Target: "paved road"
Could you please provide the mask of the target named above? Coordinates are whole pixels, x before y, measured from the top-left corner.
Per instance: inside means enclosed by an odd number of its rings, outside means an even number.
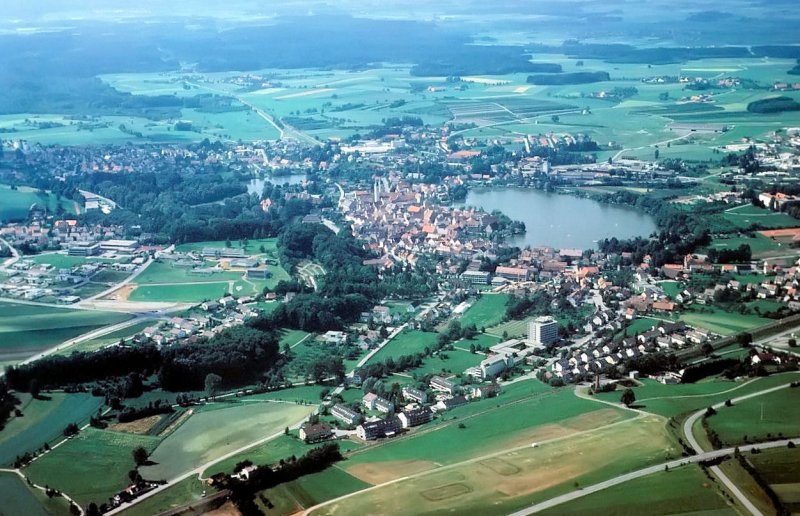
[[[91,301],[102,298],[129,284],[152,264],[154,260],[148,256],[148,260],[138,268],[134,272],[121,282],[120,282],[105,290],[78,303],[80,305],[87,301]]]
[[[9,243],[4,239],[0,237],[0,243],[4,244],[11,252],[12,256],[6,259],[2,264],[2,268],[7,268],[11,266],[15,263],[20,259],[20,255],[18,251]]]

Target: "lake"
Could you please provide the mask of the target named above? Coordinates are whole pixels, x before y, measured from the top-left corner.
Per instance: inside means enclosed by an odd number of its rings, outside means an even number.
[[[247,192],[250,194],[254,193],[260,196],[263,190],[264,185],[267,181],[272,183],[282,185],[287,183],[293,185],[298,184],[307,179],[306,174],[290,174],[292,175],[272,176],[268,176],[255,178],[250,181],[247,186]]]
[[[527,233],[507,239],[508,243],[519,247],[545,245],[560,248],[596,249],[598,239],[616,237],[621,239],[639,236],[647,237],[657,229],[654,219],[649,215],[632,208],[604,204],[593,200],[566,195],[554,194],[532,189],[517,189],[513,188],[489,189],[471,189],[464,204],[481,208],[488,212],[499,210],[512,219],[525,222]]]

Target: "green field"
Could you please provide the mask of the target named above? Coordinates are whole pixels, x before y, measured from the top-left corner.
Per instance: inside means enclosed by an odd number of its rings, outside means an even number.
[[[527,436],[534,436],[536,427],[547,424],[558,425],[573,417],[602,408],[594,402],[578,398],[571,389],[550,390],[538,381],[530,380],[511,385],[498,399],[475,401],[466,406],[446,412],[449,423],[436,422],[439,427],[436,431],[415,434],[353,456],[347,463],[352,464],[392,461],[414,460],[420,458],[419,449],[426,449],[425,460],[447,465],[466,459],[472,456],[502,449],[527,440]],[[630,417],[630,413],[610,408],[614,419],[623,419]],[[466,429],[459,429],[451,418],[455,416],[466,424]]]
[[[720,380],[708,380],[692,384],[663,385],[651,380],[643,380],[644,387],[637,387],[633,389],[636,396],[636,405],[643,410],[667,417],[679,415],[730,399],[791,382],[800,378],[797,373],[783,373],[742,383]],[[597,394],[599,398],[609,401],[616,402],[620,401],[621,392]]]
[[[679,282],[675,281],[662,281],[657,284],[661,287],[666,295],[673,299],[682,291],[682,286]]]
[[[83,352],[94,351],[115,344],[119,343],[121,339],[127,340],[155,323],[151,320],[137,323],[127,327],[107,334],[101,337],[90,339],[57,351],[55,354],[60,355],[69,355],[77,351]]]
[[[784,254],[793,253],[791,246],[787,243],[782,243],[757,233],[752,237],[741,237],[719,238],[714,239],[710,246],[705,250],[714,249],[720,250],[724,249],[731,250],[736,249],[742,245],[748,245],[751,249],[753,258],[767,258],[773,256],[778,256]]]
[[[156,447],[159,438],[87,428],[61,446],[55,449],[30,465],[24,471],[35,483],[50,486],[65,491],[79,503],[84,505],[92,501],[101,503],[129,484],[127,473],[135,466],[131,452],[137,447],[142,446],[151,451]]]
[[[478,328],[485,328],[497,325],[502,321],[505,315],[506,305],[510,296],[503,294],[484,294],[460,317],[459,321],[463,327],[473,324]]]
[[[209,496],[212,492],[205,483],[197,478],[197,476],[192,476],[184,480],[173,485],[169,488],[136,504],[122,512],[125,516],[149,516],[199,500],[203,497],[203,493]]]
[[[778,449],[764,450],[760,453],[755,455],[748,455],[748,459],[754,466],[762,477],[776,493],[787,510],[794,514],[800,511],[800,470],[796,467],[800,460],[800,451],[795,447],[794,449]]]
[[[27,218],[30,207],[35,203],[42,207],[54,212],[60,207],[67,213],[75,214],[75,202],[65,199],[58,200],[53,196],[47,193],[40,193],[37,189],[21,186],[14,190],[9,186],[4,184],[0,184],[0,221],[19,220]]]
[[[42,350],[52,347],[65,341],[104,326],[115,324],[130,319],[131,315],[118,313],[48,307],[0,302],[0,362],[16,362],[29,357]]]
[[[141,286],[149,284],[168,284],[193,283],[235,281],[242,277],[242,272],[228,272],[220,270],[208,275],[192,274],[191,269],[174,267],[168,262],[155,261],[147,267],[147,269],[136,277],[136,283]]]
[[[28,394],[18,394],[23,403],[18,408],[23,412],[23,417],[12,417],[0,434],[0,465],[10,465],[18,455],[38,449],[45,443],[52,444],[62,436],[63,429],[70,423],[80,424],[85,421],[101,406],[104,399],[85,394],[46,393],[41,397],[50,399],[34,399]]]
[[[486,356],[478,354],[473,354],[467,351],[457,349],[450,351],[442,351],[433,356],[425,358],[423,365],[417,368],[405,372],[408,374],[422,376],[433,373],[447,373],[458,374],[462,373],[469,367],[477,366]]]
[[[348,474],[337,466],[333,466],[321,472],[303,476],[296,480],[261,492],[275,507],[271,509],[259,504],[265,515],[280,514],[291,514],[325,501],[356,491],[370,487],[370,485]]]
[[[773,212],[769,210],[752,206],[744,206],[735,208],[728,210],[723,213],[723,218],[736,229],[747,229],[756,224],[762,228],[775,228],[794,227],[798,226],[798,220],[784,213]]]
[[[230,286],[228,282],[222,282],[218,283],[183,284],[167,285],[151,285],[139,286],[133,290],[128,298],[131,301],[154,302],[172,302],[199,303],[208,300],[216,300],[230,294]]]
[[[1,472],[0,477],[0,500],[3,504],[0,508],[0,514],[11,516],[17,515],[34,516],[60,516],[69,514],[69,502],[62,497],[49,498],[42,492],[27,485],[24,480],[14,473]]]
[[[736,511],[730,508],[720,494],[718,489],[703,473],[699,466],[691,465],[666,472],[658,473],[606,489],[541,512],[543,516],[569,515],[580,516],[618,515],[622,516],[684,514],[692,513],[708,515],[736,515]]]
[[[193,415],[158,446],[151,458],[157,465],[142,467],[143,477],[155,479],[169,479],[248,444],[282,431],[287,426],[293,425],[311,412],[314,407],[302,406],[294,403],[258,402],[253,404],[239,405],[228,408],[198,412]]]
[[[689,325],[704,328],[710,331],[721,335],[726,336],[748,330],[768,324],[772,322],[772,320],[754,315],[746,315],[728,312],[718,307],[712,306],[706,306],[701,309],[692,309],[681,312],[679,318]]]
[[[437,341],[438,334],[434,332],[426,332],[415,330],[403,331],[388,343],[369,360],[370,363],[374,363],[384,361],[389,358],[395,359],[399,357],[423,352],[426,347],[432,347]]]
[[[745,436],[751,441],[763,441],[781,435],[788,437],[800,437],[800,391],[796,388],[786,388],[778,391],[739,402],[730,407],[724,407],[718,410],[718,414],[707,418],[708,426],[717,432],[722,442],[732,446],[745,443]]]

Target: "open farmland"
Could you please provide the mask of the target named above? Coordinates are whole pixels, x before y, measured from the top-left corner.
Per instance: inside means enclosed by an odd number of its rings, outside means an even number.
[[[731,445],[745,444],[745,436],[748,441],[763,441],[781,435],[788,437],[800,437],[800,391],[796,388],[786,388],[778,391],[739,402],[730,407],[724,407],[718,410],[717,414],[706,419],[711,429],[717,432],[722,442]]]
[[[416,514],[452,511],[459,513],[503,514],[572,490],[576,484],[585,485],[661,461],[668,456],[677,456],[677,451],[670,443],[660,418],[628,420],[611,427],[604,427],[617,419],[604,419],[612,414],[590,419],[590,411],[583,420],[581,432],[571,437],[566,434],[541,434],[539,446],[533,448],[526,444],[492,453],[489,449],[480,449],[481,455],[463,462],[456,462],[450,467],[419,460],[416,469],[403,469],[401,462],[385,463],[386,471],[394,470],[407,478],[371,491],[356,494],[341,501],[320,508],[312,514],[334,514],[346,508],[348,513],[367,511],[386,513],[406,512]],[[347,470],[358,477],[368,471],[348,465]],[[462,437],[453,439],[461,441],[469,436],[471,423],[467,421]],[[385,482],[395,475],[378,477],[377,465],[373,464],[375,479]],[[427,461],[436,460],[436,453],[426,455]],[[626,439],[618,439],[622,432]],[[494,438],[503,433],[495,432]]]
[[[576,516],[597,516],[601,515],[632,516],[643,514],[660,515],[695,513],[733,516],[738,513],[728,506],[720,494],[718,486],[705,476],[699,466],[690,465],[667,472],[659,473],[624,483],[541,512],[542,516],[552,516],[568,514]]]
[[[129,484],[127,473],[135,466],[131,452],[140,445],[151,452],[156,446],[159,438],[87,428],[62,445],[32,463],[24,471],[36,484],[51,486],[66,492],[80,504],[85,505],[92,501],[101,503]]]
[[[771,320],[755,315],[746,315],[728,312],[716,307],[707,306],[702,308],[695,308],[684,311],[680,313],[679,318],[684,321],[687,325],[700,327],[723,336],[727,336],[771,323]]]
[[[793,449],[780,449],[764,450],[759,454],[747,456],[748,460],[776,493],[785,507],[793,514],[800,511],[800,470],[796,467],[800,460],[800,451],[796,448]]]
[[[13,363],[27,358],[39,352],[96,329],[125,321],[132,317],[128,314],[123,314],[108,312],[78,310],[0,302],[0,362]]]
[[[102,405],[103,399],[82,393],[70,394],[58,393],[42,394],[42,399],[34,399],[28,394],[19,394],[22,404],[18,407],[22,412],[24,417],[12,417],[0,434],[0,465],[8,465],[13,463],[16,456],[38,449],[45,443],[52,443],[62,437],[62,431],[70,423],[82,424]]]
[[[31,206],[36,204],[54,213],[60,209],[67,213],[75,214],[76,210],[75,202],[65,199],[58,200],[54,195],[32,188],[20,186],[13,191],[9,185],[0,184],[0,221],[19,220],[25,219]]]
[[[200,500],[207,492],[208,487],[206,483],[198,479],[196,475],[172,485],[167,489],[134,505],[122,512],[126,516],[151,516],[172,509],[176,508],[182,505]]]
[[[633,389],[636,396],[636,406],[642,410],[668,417],[680,415],[734,398],[794,381],[800,379],[799,373],[782,373],[745,382],[736,382],[721,380],[705,381],[694,384],[662,385],[647,379],[644,387],[637,387]],[[607,401],[620,402],[621,391],[609,393],[599,393],[598,397]]]
[[[150,459],[157,464],[141,469],[144,477],[157,479],[168,479],[241,447],[280,432],[286,427],[296,423],[312,411],[313,407],[297,405],[293,403],[264,402],[254,406],[250,404],[199,412],[194,414],[156,448]]]
[[[0,476],[0,499],[2,503],[1,514],[6,515],[44,516],[51,515],[65,516],[69,514],[69,503],[62,497],[49,498],[43,492],[26,485],[25,481],[14,473],[2,472]]]

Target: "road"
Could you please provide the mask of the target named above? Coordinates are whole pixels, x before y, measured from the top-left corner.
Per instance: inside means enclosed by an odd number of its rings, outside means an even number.
[[[0,243],[1,243],[8,247],[12,255],[12,256],[6,259],[2,264],[2,268],[6,268],[10,267],[19,260],[21,256],[17,250],[3,238],[0,238]]]
[[[87,301],[91,301],[105,297],[129,284],[150,266],[154,260],[149,255],[147,261],[138,268],[129,276],[121,282],[116,284],[108,289],[88,298],[85,300],[78,303],[78,305]]]
[[[710,469],[713,474],[717,476],[720,480],[734,495],[739,501],[752,515],[759,516],[763,515],[755,506],[727,476],[718,466],[712,466]],[[705,453],[694,434],[694,425],[705,413],[707,409],[703,409],[696,412],[685,421],[683,429],[685,435],[691,447],[699,454]],[[752,398],[778,391],[789,387],[789,383],[783,385],[735,398],[731,400],[734,404]],[[723,402],[712,406],[717,410],[724,410],[725,403]],[[744,450],[745,446],[740,449]]]

